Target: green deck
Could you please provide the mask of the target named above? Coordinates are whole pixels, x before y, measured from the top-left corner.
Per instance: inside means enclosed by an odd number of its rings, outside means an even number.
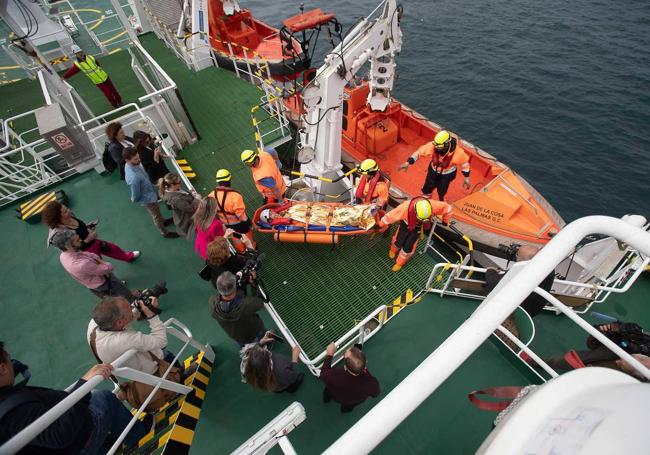
[[[131,287],[144,287],[164,276],[171,292],[162,299],[163,317],[175,317],[189,326],[197,339],[215,346],[216,360],[192,451],[196,454],[229,453],[295,400],[303,403],[308,419],[289,435],[298,453],[320,453],[378,401],[372,399],[348,414],[341,414],[333,403],[325,405],[321,400],[322,385],[310,374],[295,395],[259,393],[240,381],[237,348],[208,315],[207,301],[213,290],[195,274],[203,264],[186,240],[163,240],[156,232],[146,211],[130,203],[128,190],[116,175],[102,176],[90,172],[57,186],[70,195],[70,206],[84,220],[100,217],[99,235],[126,248],[142,250],[143,256],[131,265],[114,261],[117,275],[128,280]],[[0,284],[6,293],[0,303],[0,336],[11,353],[31,366],[31,384],[62,388],[70,384],[95,362],[84,338],[95,298],[62,271],[56,250],[45,250],[46,227],[23,222],[14,217],[13,207],[5,207],[0,220],[3,265]],[[297,335],[309,353],[315,353],[334,336],[376,305],[386,304],[408,287],[415,287],[430,264],[426,255],[397,274],[390,273],[386,237],[348,239],[337,248],[276,244],[258,234],[260,249],[267,254],[262,273],[274,303],[292,325],[305,331]],[[260,98],[257,90],[224,71],[213,68],[194,75],[172,57],[151,35],[144,40],[147,48],[174,78],[203,139],[182,153],[199,173],[198,190],[210,189],[215,169],[227,165],[235,175],[235,186],[242,190],[251,209],[260,202],[252,187],[249,172],[236,159],[242,148],[254,146],[248,110]],[[491,429],[492,414],[475,410],[465,398],[469,391],[490,386],[528,383],[516,365],[491,342],[486,342],[456,373],[378,448],[377,453],[425,453],[472,454]],[[383,395],[393,388],[471,314],[477,302],[430,296],[401,312],[365,346],[371,372],[380,380]],[[537,336],[534,346],[542,355],[557,354],[583,345],[584,335],[565,318],[545,313],[536,318]],[[645,275],[629,294],[611,297],[608,303],[595,307],[597,311],[650,326],[648,308],[642,304],[650,291],[650,281]],[[0,113],[5,118],[9,102],[14,106],[13,114],[40,104],[32,83],[0,88]],[[101,59],[125,99],[132,99],[140,93],[126,68],[128,54],[123,52]],[[74,82],[96,112],[109,108],[97,90],[78,77]],[[269,327],[273,325],[267,314],[263,315]],[[278,346],[279,351],[288,353],[287,346]]]

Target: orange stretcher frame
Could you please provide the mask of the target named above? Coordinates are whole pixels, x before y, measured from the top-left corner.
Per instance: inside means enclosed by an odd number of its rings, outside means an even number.
[[[268,234],[272,234],[275,241],[283,243],[301,243],[330,244],[335,245],[339,243],[340,237],[344,236],[367,235],[384,232],[387,227],[379,229],[374,228],[366,230],[365,229],[348,226],[330,226],[331,218],[334,209],[340,207],[347,205],[339,202],[319,202],[291,201],[287,203],[270,203],[260,206],[255,212],[253,218],[253,224],[257,232]],[[307,213],[307,223],[298,222],[294,220],[289,224],[272,225],[261,223],[260,218],[261,212],[266,209],[275,209],[281,206],[285,206],[289,207],[295,204],[304,204],[324,206],[330,206],[330,213],[328,217],[328,221],[326,225],[309,225],[309,213]],[[385,213],[381,209],[376,216],[380,218]]]

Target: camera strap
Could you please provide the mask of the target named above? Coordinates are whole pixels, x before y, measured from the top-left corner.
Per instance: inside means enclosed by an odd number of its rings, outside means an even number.
[[[99,358],[96,347],[96,340],[98,327],[95,327],[91,333],[90,336],[90,344],[91,350],[98,363],[99,364],[105,363]],[[112,374],[111,373],[110,378],[116,385],[119,385],[119,382],[117,378]]]

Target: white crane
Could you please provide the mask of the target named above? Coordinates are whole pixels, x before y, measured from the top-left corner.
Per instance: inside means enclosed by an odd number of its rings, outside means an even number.
[[[341,175],[341,156],[342,108],[345,95],[344,89],[366,62],[370,61],[368,104],[373,111],[383,111],[389,106],[395,75],[395,58],[401,49],[402,35],[399,24],[402,8],[397,6],[396,0],[384,0],[372,13],[382,8],[381,14],[375,19],[366,18],[359,22],[337,47],[325,57],[324,65],[318,70],[314,79],[304,90],[302,95],[306,112],[302,117],[304,128],[301,132],[301,141],[303,148],[312,158],[308,163],[301,165],[301,173],[335,179]],[[305,181],[316,194],[333,193],[332,184],[315,179],[306,177]],[[345,179],[338,183],[338,191],[342,193],[349,188],[349,183]],[[324,185],[330,185],[325,190]]]

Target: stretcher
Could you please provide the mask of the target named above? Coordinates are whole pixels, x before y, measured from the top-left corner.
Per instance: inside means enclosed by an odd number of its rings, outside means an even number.
[[[311,202],[294,201],[282,204],[278,203],[271,203],[263,205],[256,210],[253,219],[257,232],[272,234],[275,242],[298,243],[337,244],[341,236],[366,235],[381,232],[386,229],[376,230],[377,218],[383,216],[383,211],[373,212],[371,204],[347,205],[343,203]]]

